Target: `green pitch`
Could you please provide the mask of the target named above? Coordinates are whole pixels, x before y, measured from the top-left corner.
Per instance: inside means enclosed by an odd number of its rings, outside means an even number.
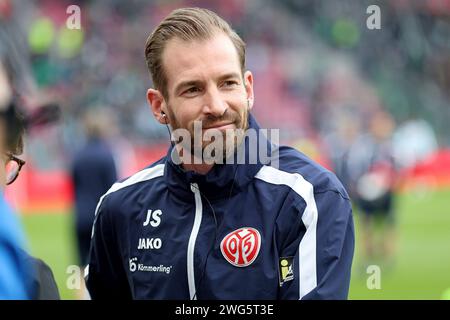
[[[381,289],[368,289],[367,280],[370,275],[366,273],[368,267],[361,262],[359,251],[362,248],[358,240],[356,249],[349,299],[442,299],[445,292],[450,286],[450,189],[436,192],[414,192],[401,195],[397,200],[397,244],[398,248],[395,263],[390,266],[384,266],[380,263],[381,277]],[[355,216],[357,241],[361,236],[358,232],[358,216]]]
[[[367,281],[371,274],[366,274],[367,266],[361,261],[359,253],[360,247],[359,240],[357,244],[349,298],[354,299],[440,299],[450,286],[450,189],[436,192],[417,192],[400,195],[397,201],[397,214],[398,248],[395,262],[387,267],[380,262],[380,289],[368,289]],[[67,281],[71,274],[66,272],[69,265],[77,265],[77,258],[72,216],[68,213],[60,214],[42,214],[24,215],[22,219],[28,238],[29,246],[33,255],[41,258],[49,264],[55,275],[62,299],[72,299],[76,297],[74,290],[68,288]],[[355,216],[356,237],[360,237],[358,225],[358,216]]]
[[[69,266],[78,264],[78,260],[73,219],[72,215],[68,213],[63,214],[53,213],[51,214],[39,213],[27,215],[22,216],[22,220],[27,236],[28,247],[30,248],[31,254],[42,259],[49,265],[53,272],[57,283],[60,294],[62,299],[76,299],[75,291],[68,288],[66,284],[67,279],[72,274],[66,273]]]

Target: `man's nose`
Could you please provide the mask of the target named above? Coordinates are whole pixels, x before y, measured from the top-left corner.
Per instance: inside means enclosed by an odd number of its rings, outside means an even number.
[[[211,115],[215,117],[219,117],[222,116],[225,112],[227,108],[227,106],[225,102],[222,98],[219,91],[216,89],[210,89],[205,96],[205,99],[203,103],[203,113]]]

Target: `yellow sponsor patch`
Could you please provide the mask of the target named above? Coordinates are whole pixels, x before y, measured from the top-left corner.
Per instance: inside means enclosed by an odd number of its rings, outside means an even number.
[[[294,279],[294,270],[293,257],[280,257],[279,262],[279,281],[280,287],[286,282],[290,281]]]

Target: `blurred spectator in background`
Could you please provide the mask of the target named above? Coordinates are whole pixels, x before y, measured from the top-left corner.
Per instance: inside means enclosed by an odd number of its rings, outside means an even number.
[[[395,124],[389,114],[379,110],[370,118],[367,133],[361,134],[354,139],[352,144],[345,154],[343,163],[347,186],[357,211],[361,212],[361,235],[363,251],[363,265],[373,263],[375,259],[379,259],[388,266],[392,265],[394,257],[396,240],[395,229],[395,221],[394,198],[396,182],[396,164],[394,159],[391,139]]]
[[[438,144],[433,129],[427,121],[423,119],[415,117],[412,117],[400,125],[395,132],[393,138],[394,154],[397,162],[403,167],[407,167],[412,166],[427,157],[438,149]]]
[[[86,134],[86,141],[84,146],[77,152],[72,165],[72,177],[75,195],[75,210],[76,232],[77,237],[80,267],[86,266],[89,252],[92,228],[94,220],[96,206],[101,196],[107,192],[117,178],[116,166],[112,151],[107,141],[108,132],[110,123],[108,115],[104,110],[93,109],[87,112],[84,117],[84,126]],[[87,291],[81,287],[80,298],[85,298]],[[84,279],[80,282],[84,284]]]

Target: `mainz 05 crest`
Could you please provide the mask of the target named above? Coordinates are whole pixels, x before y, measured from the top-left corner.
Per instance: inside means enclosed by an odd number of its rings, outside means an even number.
[[[232,232],[226,235],[222,241],[220,247],[221,247],[221,251],[226,260],[233,265],[239,267],[245,267],[251,264],[257,258],[261,244],[261,238],[260,233],[256,229],[248,227],[243,227]]]

